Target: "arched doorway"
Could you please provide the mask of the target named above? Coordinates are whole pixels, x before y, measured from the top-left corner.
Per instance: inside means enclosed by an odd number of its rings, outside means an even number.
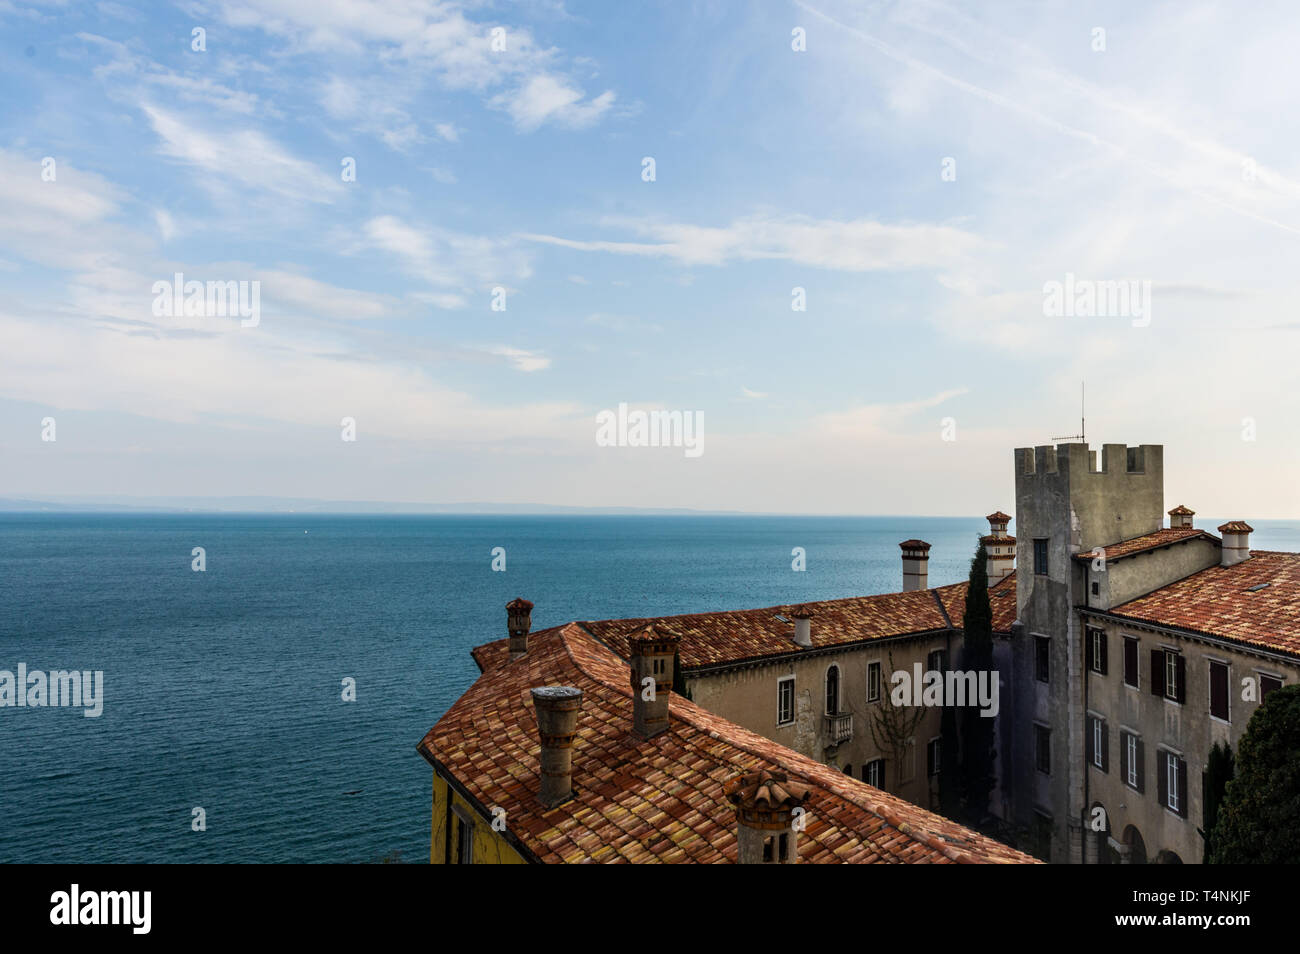
[[[1157,855],[1155,860],[1157,864],[1183,864],[1181,857],[1175,852],[1167,849],[1162,851]]]
[[[1147,864],[1147,859],[1145,845],[1141,835],[1135,826],[1129,825],[1124,831],[1123,843],[1128,851],[1128,864]]]
[[[1085,823],[1092,834],[1092,857],[1085,859],[1086,863],[1106,864],[1119,863],[1119,856],[1111,846],[1112,835],[1109,815],[1100,802],[1094,802],[1088,813]]]

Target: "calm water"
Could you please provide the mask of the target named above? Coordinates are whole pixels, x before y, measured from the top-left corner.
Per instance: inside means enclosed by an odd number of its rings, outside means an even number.
[[[428,858],[431,774],[414,745],[478,674],[467,650],[504,634],[504,604],[518,594],[535,601],[534,629],[576,619],[658,615],[839,597],[901,589],[899,541],[915,535],[932,543],[931,585],[962,580],[978,534],[988,529],[981,518],[610,517],[202,515],[158,516],[0,514],[0,670],[104,670],[104,710],[100,718],[85,718],[80,709],[0,708],[0,862],[364,861],[397,852],[412,862]],[[1255,547],[1300,550],[1300,523],[1256,523]],[[207,572],[191,571],[191,548],[206,548]],[[807,571],[791,572],[791,548],[807,550]],[[491,550],[506,547],[507,572],[491,571]],[[191,832],[191,810],[206,810],[207,831]],[[356,679],[356,702],[341,701],[341,680]]]

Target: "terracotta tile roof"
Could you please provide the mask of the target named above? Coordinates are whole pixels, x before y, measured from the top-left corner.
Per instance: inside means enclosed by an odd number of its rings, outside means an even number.
[[[1013,519],[1010,515],[1004,513],[999,510],[987,516],[986,519],[991,522],[1008,522]]]
[[[1168,515],[1173,516],[1185,515],[1192,516],[1196,512],[1181,504],[1169,511],[1168,511]]]
[[[1300,553],[1251,551],[1251,558],[1230,567],[1211,567],[1112,609],[1110,615],[1163,625],[1300,656]]]
[[[1194,539],[1203,538],[1219,543],[1219,539],[1203,530],[1189,527],[1166,528],[1123,541],[1103,548],[1106,561],[1110,562],[1158,548]],[[1074,559],[1081,562],[1091,562],[1094,558],[1093,552],[1089,551],[1075,554]]]
[[[996,536],[991,533],[980,538],[981,543],[997,543],[1014,546],[1016,542],[1016,538],[1010,535]]]
[[[989,588],[990,602],[993,615],[993,629],[995,633],[1009,634],[1011,625],[1015,621],[1017,614],[1016,591],[1016,574],[1013,570],[1007,577]],[[961,629],[965,609],[965,602],[968,589],[968,581],[961,582],[938,588],[934,590],[943,603],[946,612],[955,628]]]
[[[927,551],[932,548],[930,543],[914,538],[901,542],[899,545],[902,550],[918,549]]]
[[[658,632],[680,637],[680,662],[686,669],[747,661],[796,651],[793,620],[799,611],[816,613],[811,629],[812,649],[948,629],[948,624],[929,590],[913,591],[754,609],[651,618],[596,621],[585,621],[580,624],[623,657],[628,657],[627,637],[652,622]]]
[[[486,814],[494,807],[505,808],[508,835],[536,860],[548,863],[663,862],[721,863],[736,862],[736,811],[723,790],[738,775],[766,770],[785,774],[787,786],[807,786],[807,823],[798,843],[801,863],[1034,863],[1030,857],[737,726],[674,694],[670,700],[670,729],[650,740],[631,734],[632,702],[628,665],[575,623],[531,635],[527,656],[489,668],[426,735],[417,748],[439,771],[453,776]],[[585,693],[572,756],[575,798],[550,810],[538,802],[540,745],[530,689],[558,683],[577,687]],[[480,661],[489,646],[475,652]]]

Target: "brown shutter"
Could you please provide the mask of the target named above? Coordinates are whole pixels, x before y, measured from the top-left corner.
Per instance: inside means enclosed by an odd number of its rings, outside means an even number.
[[[1177,777],[1179,790],[1178,794],[1179,802],[1179,815],[1184,818],[1188,817],[1188,805],[1189,797],[1187,764],[1185,760],[1177,759],[1177,765],[1178,773]]]
[[[1094,736],[1096,719],[1089,717],[1087,722],[1086,739],[1086,762],[1090,765],[1094,765],[1094,755],[1095,751],[1094,742]]]
[[[1101,730],[1102,741],[1101,762],[1102,762],[1101,769],[1104,773],[1109,773],[1109,729],[1107,724],[1103,722]]]
[[[1167,754],[1158,750],[1156,767],[1157,771],[1157,791],[1159,803],[1163,807],[1167,807],[1168,802],[1167,781]]]
[[[1138,643],[1136,639],[1125,638],[1123,642],[1124,650],[1124,682],[1129,685],[1138,686],[1139,682],[1138,673]]]
[[[1180,653],[1175,656],[1176,666],[1176,677],[1177,681],[1176,692],[1176,701],[1180,703],[1185,703],[1186,699],[1186,676],[1185,657]]]
[[[1137,790],[1141,793],[1145,793],[1144,756],[1144,744],[1141,738],[1136,739],[1136,747],[1135,752],[1136,760]]]
[[[1105,676],[1108,672],[1108,638],[1105,632],[1101,630],[1100,637],[1100,673]]]
[[[1210,674],[1210,702],[1211,714],[1218,718],[1227,720],[1229,715],[1228,696],[1228,669],[1226,665],[1211,661],[1209,670]]]
[[[1163,696],[1165,692],[1165,654],[1163,650],[1151,650],[1151,691],[1153,695]]]

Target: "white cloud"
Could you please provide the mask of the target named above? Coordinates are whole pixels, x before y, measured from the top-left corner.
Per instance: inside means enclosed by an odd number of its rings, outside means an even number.
[[[973,253],[987,243],[978,236],[954,227],[938,225],[890,225],[866,219],[848,221],[818,220],[797,216],[778,217],[752,216],[720,228],[679,223],[663,224],[642,221],[606,220],[610,224],[619,224],[654,241],[578,240],[542,234],[522,234],[523,239],[577,250],[665,258],[682,264],[719,266],[738,261],[785,260],[815,267],[849,271],[889,270],[928,267],[952,267],[970,259]]]

